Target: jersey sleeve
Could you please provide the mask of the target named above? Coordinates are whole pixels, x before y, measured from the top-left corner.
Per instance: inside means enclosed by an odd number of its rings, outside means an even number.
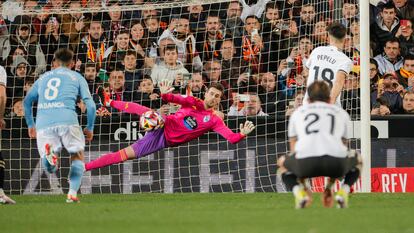
[[[313,58],[313,53],[312,52],[310,56],[309,57],[309,58],[304,65],[306,65],[304,66],[308,69],[311,67]]]
[[[213,127],[213,131],[214,131],[222,136],[227,139],[230,143],[234,144],[237,143],[242,140],[245,136],[239,133],[235,133],[225,125],[223,120],[217,116],[215,116],[216,122]]]
[[[7,85],[7,74],[5,69],[3,68],[5,67],[0,66],[0,85],[8,86]]]
[[[162,94],[161,97],[163,101],[179,104],[186,107],[196,105],[197,99],[191,96],[183,97],[182,95],[176,94],[166,93],[168,94]]]
[[[297,116],[297,111],[294,111],[289,120],[288,129],[288,137],[290,138],[297,137],[296,122],[295,124]]]
[[[347,74],[349,74],[353,66],[353,62],[349,59],[346,59],[339,69],[338,71],[342,71],[346,73]]]
[[[81,97],[87,108],[87,129],[91,131],[93,131],[95,121],[96,113],[96,107],[89,90],[86,80],[82,77],[79,78],[80,86],[79,93]]]
[[[31,89],[27,94],[23,101],[24,107],[25,118],[28,128],[33,128],[34,126],[34,120],[32,112],[32,106],[34,101],[38,100],[38,86],[39,80],[37,80],[33,85]]]

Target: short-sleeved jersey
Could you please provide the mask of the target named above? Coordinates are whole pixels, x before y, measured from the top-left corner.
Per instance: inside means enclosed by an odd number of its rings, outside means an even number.
[[[25,102],[25,110],[26,120],[29,127],[33,127],[33,119],[31,111],[26,111],[26,107],[31,109],[31,103],[37,101],[37,106],[36,129],[38,130],[53,126],[66,125],[78,125],[78,117],[75,108],[78,95],[84,100],[85,104],[93,103],[91,95],[87,84],[84,78],[78,73],[66,68],[61,67],[54,70],[47,72],[38,79],[34,84],[31,90],[26,97]],[[88,113],[88,128],[93,129],[95,114],[96,113],[92,112]]]
[[[309,70],[309,74],[307,80],[307,88],[315,81],[320,80],[327,82],[331,88],[335,82],[337,73],[341,71],[347,74],[351,71],[353,64],[352,60],[342,52],[338,48],[334,46],[321,46],[314,49],[311,54],[305,65]],[[308,103],[308,96],[306,93],[303,101],[304,105]],[[340,101],[340,94],[336,100],[336,105],[341,106]]]
[[[0,66],[0,84],[6,86],[7,86],[7,75],[6,71],[3,66]]]
[[[297,139],[295,147],[290,149],[296,153],[296,158],[301,158],[316,157],[326,155],[343,158],[347,156],[347,148],[341,139],[349,139],[349,133],[347,128],[350,121],[348,113],[341,108],[335,105],[322,102],[314,102],[300,107],[293,113],[289,121],[288,132],[289,138],[296,137]]]

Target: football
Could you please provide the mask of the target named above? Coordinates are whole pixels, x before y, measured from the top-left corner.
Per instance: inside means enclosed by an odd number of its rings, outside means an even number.
[[[146,131],[150,131],[156,129],[154,128],[158,128],[164,124],[164,121],[161,115],[154,111],[148,111],[141,115],[140,120],[140,127]]]

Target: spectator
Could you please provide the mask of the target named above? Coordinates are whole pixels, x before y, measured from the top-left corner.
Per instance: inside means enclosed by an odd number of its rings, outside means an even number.
[[[35,70],[36,73],[39,74],[43,73],[46,69],[46,65],[45,56],[38,41],[38,37],[32,34],[32,28],[30,24],[30,20],[26,17],[18,17],[15,22],[18,26],[14,35],[13,34],[4,42],[3,46],[3,59],[7,57],[10,53],[11,55],[18,46],[24,49],[27,55],[27,60],[32,67],[36,67]]]
[[[379,82],[381,78],[378,68],[378,64],[376,60],[371,58],[370,61],[370,87],[371,93],[375,91],[377,91]]]
[[[345,27],[349,28],[351,25],[352,20],[353,20],[356,18],[358,18],[358,6],[356,0],[344,0],[342,7],[342,17],[341,22]]]
[[[405,88],[409,87],[408,86],[408,79],[413,78],[414,78],[414,55],[410,55],[407,55],[404,60],[404,64],[397,72],[396,70],[396,75],[398,78],[398,83],[402,85]]]
[[[326,29],[328,25],[328,21],[326,20],[320,20],[317,22],[315,22],[314,29],[312,36],[313,42],[316,47],[319,46],[327,46],[328,44],[328,34]]]
[[[414,55],[414,43],[413,26],[412,21],[408,20],[401,19],[400,22],[400,26],[395,36],[399,39],[400,43],[401,51],[401,55],[404,57],[408,55],[409,54]]]
[[[204,84],[204,81],[202,76],[201,73],[194,73],[193,72],[192,77],[188,84],[189,94],[200,99],[204,99],[205,92],[208,90]]]
[[[351,117],[356,115],[359,114],[360,106],[360,78],[359,74],[353,71],[351,71],[348,76],[345,80],[344,87],[344,89],[341,94],[342,96],[341,98],[342,102],[341,104],[344,110],[345,110],[349,113]]]
[[[294,100],[289,101],[289,106],[288,104],[287,109],[285,113],[285,116],[290,117],[295,110],[299,108],[303,104],[304,92],[302,89],[300,89],[295,93]]]
[[[226,29],[226,37],[233,38],[241,37],[243,34],[243,22],[240,17],[241,17],[242,7],[241,3],[237,1],[230,1],[228,5],[226,12],[226,17],[222,24],[223,24],[225,29]]]
[[[6,1],[2,1],[2,10],[1,14],[4,19],[10,22],[12,22],[15,20],[16,16],[21,15],[24,13],[24,5],[25,1],[23,0],[8,0]]]
[[[86,63],[84,66],[84,74],[83,74],[88,84],[90,93],[95,93],[98,86],[102,84],[102,82],[99,78],[98,75],[98,71],[99,69],[95,63]]]
[[[155,44],[153,43],[157,44],[160,36],[162,33],[160,26],[160,23],[158,18],[154,17],[149,17],[145,19],[145,25],[148,32],[148,46]]]
[[[154,85],[158,85],[158,83],[164,80],[169,80],[170,82],[174,82],[178,74],[188,74],[189,72],[185,69],[183,65],[178,59],[178,55],[177,46],[173,45],[167,45],[164,50],[164,62],[159,65],[155,65],[152,69],[151,73],[151,77],[153,81]]]
[[[297,24],[299,28],[299,35],[302,36],[309,36],[312,34],[314,25],[316,20],[316,13],[314,5],[310,4],[303,4],[300,11],[300,16],[297,20]]]
[[[187,7],[187,10],[189,13],[190,31],[195,32],[197,33],[200,29],[202,32],[205,28],[206,14],[203,8],[203,5],[199,4],[200,5],[192,5]]]
[[[414,20],[414,6],[412,5],[412,1],[411,3],[407,0],[392,0],[397,10],[397,16],[401,19],[405,19]]]
[[[240,75],[240,74],[248,72],[248,64],[245,60],[238,58],[240,57],[235,56],[236,52],[235,46],[234,45],[233,40],[229,39],[225,39],[222,44],[220,52],[221,58],[222,71],[221,76],[225,80],[229,80],[230,84],[232,88],[236,88],[237,86],[237,81]]]
[[[414,114],[414,93],[413,91],[409,91],[405,93],[403,99],[403,104],[402,113],[409,114]]]
[[[212,13],[207,16],[206,24],[205,27],[206,27],[205,32],[200,32],[197,34],[196,45],[197,52],[199,52],[201,60],[205,61],[213,59],[217,59],[219,57],[219,53],[224,36],[221,31],[222,26],[218,14]]]
[[[383,76],[383,81],[379,84],[377,93],[373,92],[371,95],[371,100],[374,100],[378,98],[384,98],[386,99],[388,103],[388,107],[391,113],[395,113],[399,112],[402,106],[402,98],[401,96],[404,89],[398,82],[396,77],[392,74],[388,73]],[[374,106],[376,105],[375,102],[371,105]]]
[[[145,76],[139,84],[138,89],[138,90],[134,92],[133,97],[133,101],[150,108],[152,109],[156,109],[160,108],[161,104],[160,94],[159,90],[154,88],[154,85],[152,80],[150,76]]]
[[[31,67],[27,60],[24,57],[20,56],[16,56],[11,67],[11,72],[12,76],[9,76],[7,82],[7,97],[12,99],[16,97],[22,97],[24,93],[24,82],[27,76],[32,72]],[[11,104],[10,100],[8,104]]]
[[[147,52],[148,46],[148,36],[146,35],[146,31],[144,30],[144,26],[142,22],[140,21],[132,21],[130,25],[131,25],[130,36],[130,47],[136,51],[139,55],[141,60],[144,58]]]
[[[61,48],[68,48],[69,44],[69,38],[65,34],[61,32],[61,24],[57,15],[52,15],[45,21],[47,22],[45,28],[40,37],[40,43],[42,51],[46,54],[47,70],[50,70],[52,61],[53,60],[55,51]]]
[[[228,114],[228,116],[268,116],[268,114],[263,112],[261,107],[261,103],[259,97],[255,94],[248,94],[248,100],[244,102],[244,107],[240,110],[238,110],[237,107],[241,101],[240,98],[240,94],[236,94],[233,99],[233,103],[230,108]]]
[[[125,79],[124,72],[118,70],[114,70],[110,72],[109,81],[108,79],[109,84],[110,92],[111,99],[121,101],[130,101],[132,100],[130,92],[125,91]],[[111,112],[117,111],[115,109],[111,109],[112,110]]]
[[[24,113],[23,100],[22,98],[16,98],[18,99],[14,99],[13,103],[12,112],[10,113],[10,117],[24,117]]]
[[[189,20],[182,14],[179,19],[172,19],[168,28],[164,31],[160,37],[158,44],[160,44],[160,41],[164,38],[169,38],[173,40],[176,45],[178,49],[178,59],[188,68],[196,70],[201,70],[202,64],[200,57],[195,53],[196,49],[196,41],[193,35],[191,34],[189,26]]]
[[[371,42],[373,42],[373,46],[374,56],[382,53],[387,41],[389,41],[394,38],[398,30],[399,26],[399,19],[397,18],[397,14],[396,9],[393,3],[390,2],[382,6],[381,12],[374,23],[373,22],[370,28],[371,30],[370,34],[371,36]]]
[[[138,84],[141,80],[142,75],[141,71],[137,68],[137,55],[136,51],[132,50],[128,50],[125,55],[122,62],[125,72],[125,86],[126,90],[128,90],[132,91],[136,89],[138,85]]]
[[[386,41],[384,48],[384,52],[382,54],[378,55],[374,58],[378,63],[379,73],[382,75],[389,72],[392,73],[399,69],[403,66],[403,59],[400,54],[401,50],[400,49],[400,44],[398,39],[397,38],[393,38]]]
[[[207,61],[204,66],[204,82],[206,86],[210,86],[213,83],[220,83],[224,88],[224,92],[221,99],[221,108],[218,109],[220,109],[227,110],[230,104],[230,98],[232,90],[230,89],[229,80],[226,80],[222,79],[221,75],[222,73],[222,69],[220,61],[216,60],[210,60],[212,61]]]
[[[371,111],[371,115],[376,115],[383,116],[390,115],[391,113],[389,106],[388,100],[384,97],[381,97],[377,99]]]
[[[100,21],[92,21],[89,26],[88,33],[81,41],[81,43],[79,47],[78,58],[83,64],[88,61],[92,62],[97,63],[98,66],[102,67],[102,64],[104,57],[105,52],[107,49],[106,39],[104,35],[104,30]]]
[[[251,70],[252,74],[258,74],[261,70],[261,64],[267,64],[266,57],[268,52],[269,46],[265,41],[261,35],[261,25],[259,20],[260,19],[253,15],[251,15],[246,18],[245,22],[244,31],[244,35],[240,38],[236,38],[235,41],[236,48],[241,48],[241,53],[239,52],[236,54],[242,54],[242,59],[249,63]]]
[[[121,11],[121,7],[119,1],[110,0],[108,4],[106,5],[112,10],[108,11],[109,19],[107,20],[103,20],[103,24],[102,24],[105,29],[107,36],[108,42],[108,46],[112,46],[115,42],[119,33],[122,31],[120,30],[125,30],[126,28],[123,24],[123,12]]]
[[[113,46],[110,47],[105,51],[104,56],[105,68],[108,72],[109,71],[116,69],[120,70],[122,65],[121,63],[126,53],[130,48],[130,36],[129,31],[125,30],[121,30],[117,35]]]
[[[278,86],[278,90],[282,92],[282,96],[287,99],[291,99],[294,98],[297,88],[301,88],[306,86],[306,79],[308,76],[308,70],[306,69],[302,69],[300,74],[296,74],[295,76],[290,76],[290,78],[288,78],[290,74],[292,68],[289,68],[288,62],[286,60],[282,60],[279,65],[277,73]]]
[[[260,75],[259,89],[258,94],[262,104],[262,107],[263,111],[269,114],[273,114],[275,113],[284,111],[285,107],[285,105],[281,94],[282,93],[277,91],[276,79],[275,75],[269,72]]]
[[[82,38],[86,33],[87,32],[86,30],[89,26],[85,19],[84,15],[80,12],[71,12],[73,13],[66,14],[62,16],[62,18],[61,31],[69,38],[69,42],[70,48],[73,51],[77,51],[77,48]],[[81,5],[79,1],[70,1],[69,5],[69,9],[72,10],[76,10],[81,9]]]

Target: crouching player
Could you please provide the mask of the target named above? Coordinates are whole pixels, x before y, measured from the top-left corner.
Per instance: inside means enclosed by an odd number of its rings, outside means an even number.
[[[295,204],[296,208],[303,208],[307,206],[311,199],[310,194],[306,192],[305,188],[304,179],[307,178],[323,176],[330,177],[330,181],[325,190],[323,197],[323,202],[326,207],[334,206],[334,197],[340,208],[344,208],[348,206],[348,195],[350,188],[357,180],[359,176],[361,167],[361,158],[359,154],[354,151],[348,149],[347,144],[348,133],[347,130],[347,125],[350,120],[348,113],[338,106],[329,103],[330,99],[330,89],[326,83],[322,81],[316,81],[308,87],[309,104],[299,108],[294,112],[289,121],[288,131],[291,154],[289,156],[279,158],[278,163],[282,179],[289,191],[292,190],[295,197]],[[344,183],[333,198],[332,187],[336,179],[344,178]]]

